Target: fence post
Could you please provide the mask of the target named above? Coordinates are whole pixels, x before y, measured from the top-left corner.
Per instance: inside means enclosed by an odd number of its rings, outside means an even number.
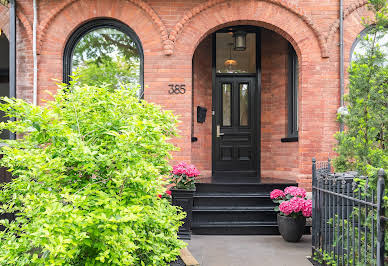
[[[377,266],[383,266],[384,264],[384,257],[385,245],[384,240],[385,222],[383,218],[381,217],[383,217],[385,213],[384,206],[384,197],[385,183],[384,176],[385,178],[385,173],[383,169],[380,169],[378,172],[377,196]]]
[[[316,229],[317,231],[316,224],[316,211],[317,213],[316,204],[316,192],[315,188],[316,184],[316,159],[314,158],[312,158],[312,248],[312,257],[314,257],[314,249],[316,246]]]

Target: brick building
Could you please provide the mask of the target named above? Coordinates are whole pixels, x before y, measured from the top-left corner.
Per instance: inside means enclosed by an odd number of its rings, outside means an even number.
[[[180,137],[173,140],[180,150],[174,153],[174,161],[184,161],[193,163],[200,169],[204,183],[211,176],[230,178],[289,180],[311,190],[311,159],[324,160],[333,155],[334,133],[340,129],[335,115],[340,105],[340,67],[339,0],[232,0],[108,0],[39,0],[37,6],[36,42],[37,68],[36,102],[42,104],[56,88],[54,79],[59,80],[66,79],[71,70],[74,48],[86,33],[103,28],[112,28],[129,36],[133,41],[138,53],[138,77],[146,100],[159,104],[179,116]],[[17,73],[16,96],[32,102],[34,98],[33,21],[33,0],[18,0],[16,9],[17,21]],[[344,61],[347,68],[355,41],[364,28],[360,18],[368,15],[367,0],[344,0]],[[9,31],[8,8],[0,4],[0,27],[4,33],[0,37],[0,70],[3,95],[7,95],[7,67],[8,50],[7,38]]]

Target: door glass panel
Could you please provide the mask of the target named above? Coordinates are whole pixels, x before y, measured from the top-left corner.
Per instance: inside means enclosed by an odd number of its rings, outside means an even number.
[[[222,125],[225,126],[231,126],[231,84],[230,84],[224,83],[226,84],[222,84],[222,113],[223,111],[222,120]]]
[[[256,33],[246,33],[246,48],[243,50],[237,50],[234,46],[234,31],[224,33],[216,33],[216,73],[256,73]]]
[[[248,126],[248,119],[249,113],[248,115],[249,107],[249,93],[248,84],[240,84],[239,87],[239,101],[240,111],[239,109],[240,115],[240,126]]]

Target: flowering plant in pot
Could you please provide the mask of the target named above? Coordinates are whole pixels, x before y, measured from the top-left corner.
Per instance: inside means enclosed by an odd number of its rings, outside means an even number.
[[[270,197],[273,201],[279,205],[275,207],[275,211],[278,211],[277,219],[280,233],[285,240],[289,242],[296,242],[300,240],[302,236],[305,226],[306,222],[306,218],[311,217],[312,213],[312,200],[306,198],[306,191],[302,188],[291,186],[283,190],[275,189],[270,193]]]
[[[190,190],[195,189],[195,178],[199,176],[200,172],[196,169],[194,165],[190,165],[184,162],[182,162],[178,164],[173,166],[171,182],[175,187],[177,189],[181,189]]]
[[[172,197],[172,205],[181,207],[183,211],[187,214],[183,221],[184,223],[179,229],[178,235],[179,235],[181,239],[190,239],[191,237],[192,210],[193,204],[193,197],[195,190],[195,178],[200,175],[200,172],[196,169],[194,165],[190,165],[184,162],[174,165],[171,174],[171,179],[170,181],[172,185],[171,193]]]

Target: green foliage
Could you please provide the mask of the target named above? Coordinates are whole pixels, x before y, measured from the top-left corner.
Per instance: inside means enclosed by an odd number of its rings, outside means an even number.
[[[0,193],[0,213],[15,213],[15,221],[0,220],[6,229],[0,233],[0,265],[165,265],[176,258],[184,243],[177,239],[177,232],[184,214],[165,199],[160,199],[157,195],[165,192],[165,180],[170,171],[168,163],[169,153],[175,147],[167,141],[175,134],[175,119],[171,113],[163,111],[157,106],[138,99],[134,91],[122,88],[114,90],[110,87],[77,86],[77,79],[70,88],[61,87],[55,96],[55,100],[43,107],[31,105],[19,99],[4,98],[0,110],[17,120],[0,124],[0,129],[8,129],[19,134],[20,138],[8,141],[9,146],[3,147],[1,165],[10,169],[15,177],[11,183],[3,184]]]
[[[129,60],[139,61],[140,60],[138,51],[135,42],[126,34],[118,30],[111,28],[100,28],[92,31],[83,36],[76,46],[73,53],[72,63],[75,68],[82,67],[84,63],[92,60],[98,64],[104,62],[102,61],[118,57],[122,58],[128,61]]]
[[[74,74],[78,76],[77,81],[81,84],[100,87],[108,84],[114,86],[115,88],[119,88],[124,85],[129,84],[139,84],[139,64],[131,64],[130,61],[126,61],[122,58],[118,58],[115,60],[103,59],[101,63],[98,63],[93,60],[85,62],[85,67],[79,68]]]
[[[101,28],[90,32],[81,38],[75,47],[72,57],[72,67],[73,75],[79,76],[78,81],[81,84],[85,84],[93,86],[102,86],[109,83],[117,88],[125,84],[135,84],[139,85],[140,81],[140,56],[135,43],[129,36],[122,32],[111,28]]]
[[[367,35],[360,41],[366,54],[358,54],[349,69],[349,93],[346,97],[347,105],[349,114],[344,117],[338,117],[345,125],[345,131],[336,134],[338,144],[335,150],[339,156],[333,160],[336,171],[357,170],[360,174],[369,176],[374,185],[378,168],[383,168],[388,171],[388,127],[388,55],[384,53],[378,43],[386,33],[388,35],[388,8],[386,0],[370,0],[369,8],[373,10],[375,14],[373,21],[376,25],[371,27]],[[365,20],[365,23],[370,23],[370,21]]]

